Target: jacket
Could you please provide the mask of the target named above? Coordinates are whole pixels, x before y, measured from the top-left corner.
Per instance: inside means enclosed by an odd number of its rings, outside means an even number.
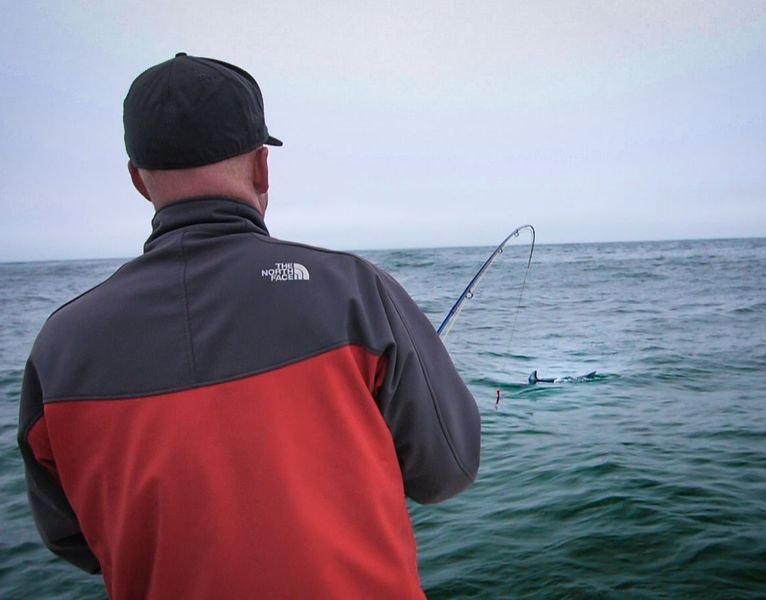
[[[422,504],[442,501],[465,489],[475,478],[479,464],[480,422],[477,407],[429,321],[392,277],[356,256],[273,239],[256,209],[233,199],[206,196],[172,204],[157,212],[144,254],[124,265],[106,281],[57,310],[44,324],[25,367],[20,412],[19,443],[25,464],[30,506],[42,539],[52,551],[90,573],[102,572],[109,598],[421,598],[414,538],[404,495]]]

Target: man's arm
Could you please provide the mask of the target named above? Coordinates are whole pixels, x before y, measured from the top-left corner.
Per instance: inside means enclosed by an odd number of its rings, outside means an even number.
[[[49,438],[43,409],[42,392],[35,367],[30,359],[26,366],[22,388],[18,440],[20,450],[24,461],[28,495],[31,511],[39,532],[45,544],[51,551],[89,573],[100,573],[100,565],[83,537],[78,521],[61,487]]]
[[[384,419],[392,433],[403,476],[406,495],[419,503],[436,503],[452,497],[466,488],[475,480],[479,465],[481,427],[479,413],[475,401],[455,369],[452,361],[432,325],[410,297],[391,276],[383,274],[384,305],[396,344],[385,351],[388,362],[386,376],[376,398]]]

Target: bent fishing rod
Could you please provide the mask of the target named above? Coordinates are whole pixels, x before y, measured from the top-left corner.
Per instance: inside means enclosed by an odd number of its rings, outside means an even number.
[[[444,340],[452,328],[466,301],[474,297],[474,295],[482,279],[499,255],[503,253],[505,247],[512,238],[518,237],[521,231],[526,230],[530,230],[532,238],[531,246],[517,307],[516,316],[522,299],[527,276],[530,266],[535,244],[535,231],[532,225],[527,224],[519,227],[510,233],[497,247],[490,255],[468,284],[460,296],[454,304],[437,330],[437,334]],[[516,317],[514,316],[512,331],[515,326]]]

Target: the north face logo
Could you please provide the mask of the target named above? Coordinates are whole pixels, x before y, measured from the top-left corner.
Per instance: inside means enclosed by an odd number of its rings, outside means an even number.
[[[305,280],[309,280],[310,278],[308,269],[303,265],[299,263],[288,263],[276,262],[273,268],[266,269],[262,269],[262,277],[268,277],[272,281],[282,281]]]

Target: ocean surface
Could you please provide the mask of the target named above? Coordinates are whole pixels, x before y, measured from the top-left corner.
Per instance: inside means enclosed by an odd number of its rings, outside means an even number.
[[[702,599],[766,598],[766,239],[560,245],[538,245],[522,291],[529,246],[523,235],[508,246],[467,305],[445,342],[479,405],[483,420],[482,463],[478,480],[467,492],[438,506],[409,505],[418,543],[421,582],[429,598],[529,598]],[[122,260],[0,264],[0,599],[104,598],[100,579],[80,573],[48,552],[39,540],[27,508],[21,463],[15,442],[19,391],[24,363],[37,331],[52,309],[111,274]],[[437,326],[492,249],[488,247],[365,252],[360,254],[394,274]],[[574,378],[560,383],[525,385],[533,369],[542,377]],[[596,370],[592,381],[576,377]]]

